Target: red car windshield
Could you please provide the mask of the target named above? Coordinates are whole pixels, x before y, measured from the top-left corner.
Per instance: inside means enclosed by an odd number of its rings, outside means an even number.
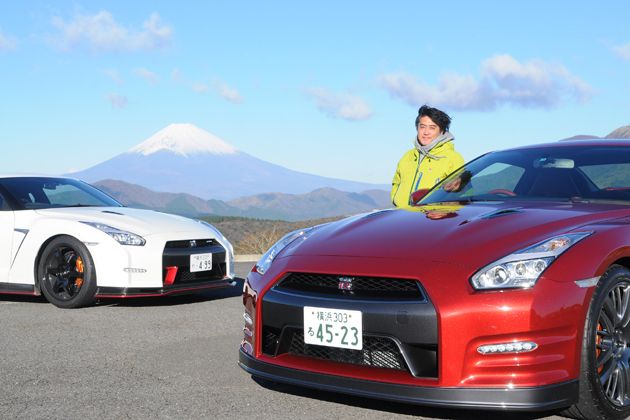
[[[630,146],[599,146],[595,147],[563,146],[512,150],[487,154],[465,165],[442,182],[420,200],[419,204],[454,201],[523,200],[598,202],[616,202],[620,204],[630,204]]]

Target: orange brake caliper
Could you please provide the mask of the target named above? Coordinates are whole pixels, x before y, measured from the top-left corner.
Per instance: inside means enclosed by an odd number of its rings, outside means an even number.
[[[602,340],[598,333],[597,335],[596,333],[596,344],[601,344]],[[597,347],[596,352],[598,358],[601,353],[601,349]],[[601,325],[602,324],[598,323],[597,330],[600,331],[601,329]],[[603,366],[601,366],[598,368],[598,372],[601,372],[603,368]]]
[[[77,272],[82,273],[84,272],[84,268],[82,259],[80,258],[82,257],[78,257],[76,261],[76,266]],[[77,288],[80,288],[82,286],[83,278],[77,278],[76,280],[76,284]]]

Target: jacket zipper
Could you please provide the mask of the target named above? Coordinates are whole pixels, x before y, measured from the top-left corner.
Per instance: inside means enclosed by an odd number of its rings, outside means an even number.
[[[420,154],[418,152],[418,162],[415,175],[412,184],[410,192],[409,191],[408,204],[412,203],[411,202],[411,194],[415,191],[416,191],[421,179],[423,174],[419,172],[419,167],[422,161]],[[420,175],[416,184],[416,177],[418,177],[418,173]],[[414,189],[414,185],[415,183],[415,187]]]

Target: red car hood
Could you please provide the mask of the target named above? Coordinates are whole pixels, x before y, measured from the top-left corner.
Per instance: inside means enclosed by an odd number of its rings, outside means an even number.
[[[458,203],[447,205],[426,205],[407,210],[400,209],[377,212],[348,218],[319,228],[298,247],[288,247],[279,257],[292,255],[352,256],[448,262],[472,268],[479,268],[501,257],[555,235],[569,232],[601,221],[630,216],[630,208],[624,206],[587,203],[511,202],[494,202]]]

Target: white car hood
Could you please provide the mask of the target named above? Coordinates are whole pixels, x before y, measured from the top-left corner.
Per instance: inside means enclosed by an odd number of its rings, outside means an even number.
[[[73,207],[71,208],[45,209],[35,210],[36,213],[48,219],[58,219],[101,223],[142,236],[165,233],[194,231],[199,230],[200,224],[188,218],[154,211],[122,207]],[[218,235],[207,235],[210,237]]]

